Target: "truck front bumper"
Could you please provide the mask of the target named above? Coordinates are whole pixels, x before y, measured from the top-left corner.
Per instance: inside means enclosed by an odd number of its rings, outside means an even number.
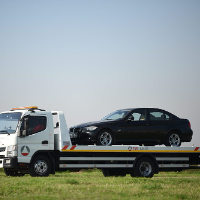
[[[3,160],[3,168],[16,168],[18,164],[18,160],[17,157],[5,157]]]

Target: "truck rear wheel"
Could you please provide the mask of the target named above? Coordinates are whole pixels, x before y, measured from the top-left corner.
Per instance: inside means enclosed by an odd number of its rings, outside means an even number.
[[[150,158],[144,157],[140,159],[139,159],[136,164],[134,169],[131,172],[131,176],[134,177],[144,177],[148,178],[153,177],[153,176],[155,172],[155,165],[153,161]]]
[[[29,171],[31,176],[48,176],[50,174],[51,168],[51,164],[48,158],[42,155],[38,156],[36,156],[31,163]]]

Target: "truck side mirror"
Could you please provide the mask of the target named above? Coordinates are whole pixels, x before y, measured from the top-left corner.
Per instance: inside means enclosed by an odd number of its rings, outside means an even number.
[[[24,118],[22,122],[22,126],[20,132],[19,137],[24,137],[28,136],[28,123],[29,125],[28,121],[29,119],[28,118]]]
[[[26,137],[27,135],[27,130],[23,130],[22,133],[22,137]]]
[[[24,130],[26,130],[27,132],[28,128],[28,118],[24,118]]]

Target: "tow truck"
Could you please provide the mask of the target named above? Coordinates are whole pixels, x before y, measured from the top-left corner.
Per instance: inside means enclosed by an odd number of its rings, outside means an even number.
[[[0,113],[0,168],[4,168],[4,171],[7,176],[22,176],[29,173],[32,176],[47,176],[50,174],[54,174],[58,171],[63,171],[67,170],[72,171],[77,171],[83,169],[94,168],[101,169],[104,176],[125,176],[129,174],[133,177],[151,177],[161,171],[179,171],[189,169],[200,169],[200,147],[173,147],[151,146],[125,145],[102,146],[92,145],[72,145],[69,134],[65,118],[64,113],[60,111],[46,111],[35,106],[28,107],[24,107],[16,108]]]

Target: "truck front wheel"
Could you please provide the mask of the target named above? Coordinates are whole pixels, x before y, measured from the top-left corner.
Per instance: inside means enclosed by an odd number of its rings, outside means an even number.
[[[13,170],[8,168],[4,168],[4,171],[7,176],[23,176],[26,174],[18,172],[17,170]]]
[[[31,176],[48,176],[50,174],[51,168],[51,164],[48,158],[42,155],[38,156],[36,156],[31,163],[29,171]]]
[[[131,174],[132,177],[146,177],[148,178],[153,177],[153,176],[155,172],[155,165],[153,161],[150,158],[144,157],[139,160],[138,161],[135,166],[136,167],[132,169]]]

